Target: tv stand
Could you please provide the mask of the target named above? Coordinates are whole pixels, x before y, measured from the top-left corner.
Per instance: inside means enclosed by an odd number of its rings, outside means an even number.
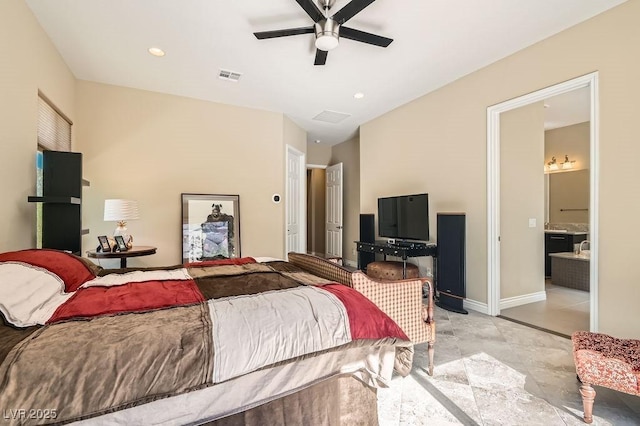
[[[435,259],[437,255],[437,247],[435,243],[416,243],[403,241],[402,243],[409,245],[403,245],[398,242],[391,244],[386,241],[364,242],[360,241],[356,241],[357,251],[378,254],[383,254],[385,262],[387,255],[399,257],[403,260],[403,277],[406,277],[406,263],[408,258],[413,257],[418,257],[429,256]],[[359,261],[358,269],[365,270],[366,266]],[[434,282],[437,276],[436,269],[436,262],[434,262]]]
[[[401,240],[397,240],[393,243],[388,243],[390,246],[397,247],[413,249],[427,248],[427,243]]]

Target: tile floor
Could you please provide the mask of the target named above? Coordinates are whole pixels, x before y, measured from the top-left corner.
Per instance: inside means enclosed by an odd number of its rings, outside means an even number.
[[[426,374],[426,344],[417,345],[413,370],[408,377],[394,377],[389,388],[377,390],[380,426],[413,425],[542,425],[547,426],[582,425],[582,404],[575,373],[570,340],[503,319],[469,311],[469,315],[461,315],[436,308],[437,338],[435,349],[435,369],[433,378]],[[597,394],[593,412],[595,425],[640,425],[640,397],[623,394],[595,386]]]
[[[589,292],[582,291],[550,284],[549,279],[545,285],[547,300],[502,310],[501,316],[557,332],[567,336],[578,330],[589,330],[590,320],[590,311]]]

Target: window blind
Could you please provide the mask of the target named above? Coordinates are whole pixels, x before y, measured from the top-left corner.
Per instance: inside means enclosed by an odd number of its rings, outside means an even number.
[[[43,150],[67,151],[71,151],[71,132],[72,122],[61,113],[40,93],[38,99],[39,104],[38,111],[39,111],[38,126],[38,146]]]

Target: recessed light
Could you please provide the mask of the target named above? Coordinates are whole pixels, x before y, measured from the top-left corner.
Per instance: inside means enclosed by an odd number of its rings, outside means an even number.
[[[316,139],[314,142],[317,144],[319,144],[321,141],[322,140]]]
[[[356,99],[362,99],[364,97],[364,93],[360,92],[358,92],[353,95],[353,97]]]
[[[550,105],[545,103],[544,105],[543,103],[544,108],[549,108],[550,106]]]
[[[161,57],[165,55],[165,52],[161,49],[156,47],[152,47],[148,49],[148,52],[152,55],[159,57]]]

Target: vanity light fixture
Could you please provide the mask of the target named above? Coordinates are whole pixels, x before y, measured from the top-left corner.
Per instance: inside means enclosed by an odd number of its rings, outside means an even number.
[[[162,57],[166,54],[165,53],[162,49],[156,47],[152,47],[148,49],[148,52],[152,55],[156,56],[157,57]]]
[[[562,164],[562,168],[563,170],[572,169],[575,162],[575,160],[571,161],[568,159],[568,155],[565,155],[565,160]]]
[[[550,171],[555,171],[559,170],[559,167],[555,157],[556,156],[552,157],[551,161],[547,163],[548,169]]]

